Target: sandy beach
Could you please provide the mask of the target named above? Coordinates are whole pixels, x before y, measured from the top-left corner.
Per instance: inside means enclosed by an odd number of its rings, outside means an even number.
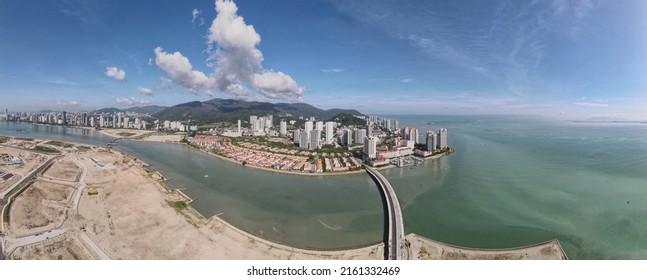
[[[133,140],[147,141],[160,142],[179,142],[183,139],[185,135],[184,133],[172,134],[164,134],[149,130],[125,129],[102,129],[97,131],[107,136],[118,138],[125,138]]]

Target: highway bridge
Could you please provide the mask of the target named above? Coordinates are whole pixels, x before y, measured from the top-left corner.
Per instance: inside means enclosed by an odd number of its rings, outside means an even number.
[[[388,219],[388,240],[385,249],[388,250],[388,254],[387,259],[392,260],[400,260],[404,259],[404,238],[405,234],[404,229],[404,222],[401,208],[395,192],[392,186],[384,176],[376,170],[370,167],[365,165],[365,168],[368,174],[374,179],[381,189],[383,193],[387,207]]]

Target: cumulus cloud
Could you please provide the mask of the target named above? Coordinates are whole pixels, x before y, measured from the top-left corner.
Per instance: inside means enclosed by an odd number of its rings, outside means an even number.
[[[204,18],[200,17],[202,14],[202,12],[201,11],[194,8],[192,12],[192,23],[195,28],[196,19],[200,21],[200,26],[204,25]]]
[[[138,90],[138,92],[142,95],[144,95],[151,96],[153,92],[151,89],[143,87],[139,87]]]
[[[124,106],[140,106],[149,105],[150,103],[151,102],[143,99],[139,99],[134,97],[114,97],[113,100],[116,104]]]
[[[148,58],[148,60],[147,64],[150,66],[152,66],[153,59],[152,58]]]
[[[399,82],[404,83],[409,83],[414,81],[414,79],[412,78],[404,78],[399,80],[401,81]]]
[[[247,25],[242,17],[237,14],[237,6],[233,1],[221,0],[216,0],[216,8],[217,16],[213,21],[207,37],[212,60],[216,62],[216,70],[214,74],[216,85],[220,90],[238,96],[242,94],[241,88],[246,85],[261,93],[264,97],[272,99],[286,99],[299,100],[305,89],[299,86],[290,76],[282,72],[277,72],[273,70],[264,70],[262,66],[263,56],[260,50],[255,47],[260,43],[261,38],[252,25]]]
[[[189,89],[191,93],[197,93],[200,89],[213,86],[213,80],[209,78],[203,73],[193,69],[193,67],[187,58],[179,52],[169,53],[165,52],[161,47],[157,47],[154,51],[156,56],[155,61],[158,67],[167,73],[168,76],[177,84]]]
[[[111,77],[117,80],[121,81],[125,81],[126,76],[126,72],[123,70],[116,67],[107,67],[105,72],[106,76]]]
[[[231,95],[236,98],[248,100],[261,99],[300,100],[302,95],[306,91],[292,77],[285,73],[262,68],[263,56],[257,46],[260,42],[261,38],[252,25],[247,25],[242,17],[237,14],[237,7],[233,1],[227,0],[215,0],[215,6],[217,14],[210,27],[207,36],[207,52],[209,56],[206,64],[214,70],[208,75],[194,69],[188,59],[179,52],[167,53],[160,46],[155,49],[155,61],[159,68],[166,72],[167,76],[175,83],[189,89],[191,93],[197,94],[201,89],[215,89]],[[192,13],[194,22],[202,13],[195,8]],[[254,94],[260,92],[260,96]]]

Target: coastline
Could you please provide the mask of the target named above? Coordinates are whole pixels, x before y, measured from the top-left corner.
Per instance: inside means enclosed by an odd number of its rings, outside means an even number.
[[[253,258],[264,258],[268,257],[272,258],[323,259],[382,259],[383,255],[384,245],[382,242],[370,245],[359,245],[356,247],[327,249],[301,248],[280,243],[257,236],[238,227],[217,216],[206,218],[191,206],[189,202],[184,210],[175,210],[179,212],[187,212],[181,215],[186,219],[185,222],[200,228],[204,227],[217,236],[224,234],[228,238],[236,240],[243,245],[243,240],[252,240],[250,244],[262,244],[265,249],[259,249],[243,246],[243,250],[249,250],[244,255],[249,256],[253,255]],[[175,190],[170,187],[162,180],[154,178],[152,172],[146,168],[148,164],[129,154],[119,151],[111,152],[127,158],[133,159],[137,166],[137,168],[142,170],[149,179],[159,186],[158,190],[174,193]],[[422,242],[426,246],[430,246],[443,252],[452,248],[464,248],[434,241],[429,239],[428,242]],[[416,237],[415,233],[410,233],[406,235],[406,240],[413,240],[412,238]],[[210,153],[218,158],[229,160],[233,163],[239,163],[231,159]],[[415,251],[409,252],[409,259],[414,259]],[[74,142],[64,141],[71,144],[87,146],[87,145]],[[280,172],[285,174],[305,175],[292,172]],[[221,227],[218,225],[223,225],[226,230],[216,230]],[[277,172],[276,170],[256,167],[257,168]],[[491,250],[472,249],[476,251],[493,251]],[[397,167],[395,166],[386,166],[381,169]],[[311,176],[318,176],[323,174],[307,174]],[[198,226],[194,223],[196,220],[200,221]],[[359,170],[355,173],[364,172],[364,170]],[[529,245],[532,249],[536,245]],[[166,205],[167,209],[172,207]],[[106,240],[102,240],[104,245]],[[229,246],[239,246],[234,244]],[[349,173],[339,174],[344,175]],[[261,252],[254,252],[260,250]]]

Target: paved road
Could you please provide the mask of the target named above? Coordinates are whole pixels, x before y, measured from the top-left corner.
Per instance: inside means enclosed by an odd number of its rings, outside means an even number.
[[[380,187],[383,191],[386,199],[387,209],[389,217],[389,254],[388,258],[392,260],[397,260],[404,259],[404,220],[402,214],[402,210],[393,187],[383,175],[374,169],[367,166],[365,166],[368,173],[377,180]]]
[[[13,252],[16,248],[37,243],[51,239],[56,237],[65,233],[65,229],[59,228],[48,231],[28,236],[17,238],[13,238],[8,236],[4,237],[4,238],[8,245],[6,251],[7,255]]]
[[[111,259],[94,241],[89,238],[85,232],[82,232],[80,235],[81,238],[90,248],[101,260],[109,260]]]

